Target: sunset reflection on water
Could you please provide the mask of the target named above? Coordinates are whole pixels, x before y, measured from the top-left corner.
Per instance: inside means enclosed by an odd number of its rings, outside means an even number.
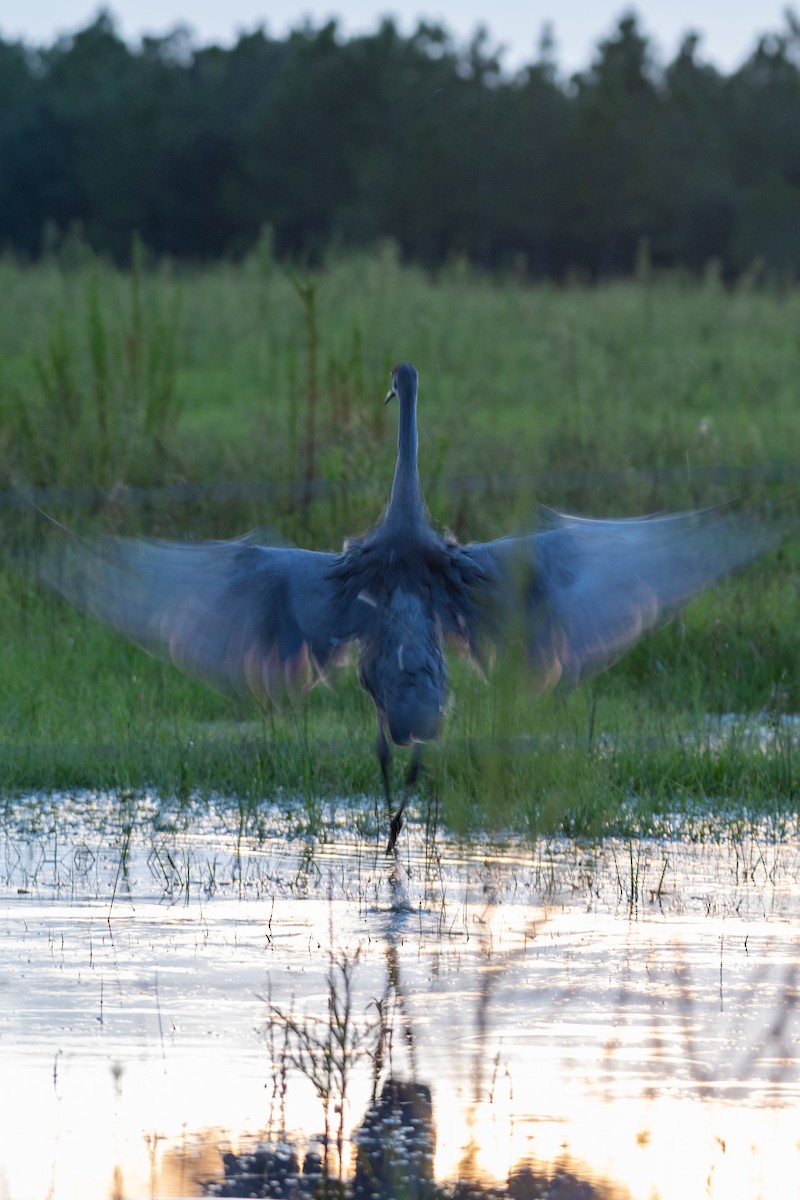
[[[331,1029],[331,1005],[350,987],[349,1023],[340,1043],[345,1060],[346,1097],[329,1096],[329,1170],[339,1171],[335,1140],[342,1109],[342,1174],[353,1178],[355,1134],[392,1078],[430,1091],[434,1181],[502,1185],[524,1168],[534,1180],[573,1176],[595,1189],[585,1195],[671,1200],[697,1195],[747,1199],[798,1195],[797,933],[800,842],[770,840],[766,830],[745,844],[693,845],[678,841],[579,846],[565,840],[529,850],[438,843],[435,854],[412,836],[394,872],[375,846],[349,838],[310,848],[276,834],[247,840],[212,812],[181,833],[140,832],[128,846],[123,880],[114,839],[77,827],[55,847],[44,834],[5,833],[0,952],[0,1060],[6,1100],[0,1146],[0,1198],[200,1195],[213,1180],[220,1189],[245,1152],[287,1142],[301,1167],[308,1147],[319,1152],[326,1111],[311,1056],[295,1052],[302,1029],[324,1048]],[[621,865],[636,862],[635,891]]]

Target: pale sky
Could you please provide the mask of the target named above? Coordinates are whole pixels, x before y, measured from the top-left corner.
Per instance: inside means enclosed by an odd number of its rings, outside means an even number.
[[[555,33],[557,63],[566,75],[589,65],[595,44],[612,32],[620,15],[633,8],[639,17],[641,28],[653,41],[661,60],[673,57],[685,32],[691,29],[702,35],[701,56],[726,72],[738,66],[752,50],[760,33],[782,31],[787,0],[646,0],[626,4],[625,0],[478,0],[384,0],[239,0],[114,0],[107,6],[116,18],[121,34],[134,43],[143,34],[163,35],[180,23],[190,26],[199,45],[214,41],[228,46],[241,31],[250,31],[262,24],[273,36],[282,36],[308,16],[315,25],[334,15],[344,35],[374,31],[383,15],[393,15],[403,34],[411,32],[420,18],[442,22],[460,42],[468,39],[480,23],[486,25],[493,41],[508,48],[502,62],[510,69],[534,59],[542,26],[549,21]],[[7,40],[20,38],[30,44],[50,44],[59,35],[85,28],[101,7],[96,0],[2,0],[0,7],[0,35]]]

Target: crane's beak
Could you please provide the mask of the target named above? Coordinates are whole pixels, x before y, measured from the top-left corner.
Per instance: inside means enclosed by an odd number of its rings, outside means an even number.
[[[394,382],[392,386],[386,396],[384,402],[385,405],[388,404],[390,400],[397,397],[397,393],[395,389]]]

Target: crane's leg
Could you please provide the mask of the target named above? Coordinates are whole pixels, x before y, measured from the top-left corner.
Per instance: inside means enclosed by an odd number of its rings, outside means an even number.
[[[391,750],[383,726],[379,725],[378,735],[376,748],[382,776],[387,816],[391,817],[393,804],[390,780],[390,769],[392,758]],[[376,818],[378,816],[376,803]]]
[[[412,756],[406,776],[403,795],[399,808],[391,819],[389,839],[386,851],[387,856],[394,850],[397,838],[402,827],[402,815],[412,789],[418,778],[421,764],[422,747],[421,743],[415,743]],[[387,790],[387,797],[391,812],[391,800]]]

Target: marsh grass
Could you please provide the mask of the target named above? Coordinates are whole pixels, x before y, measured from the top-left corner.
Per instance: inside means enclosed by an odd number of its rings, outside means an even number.
[[[721,289],[713,274],[699,284],[677,276],[587,288],[526,287],[515,279],[485,278],[456,263],[433,276],[400,264],[391,249],[334,261],[314,276],[291,274],[275,263],[267,237],[248,261],[194,270],[150,264],[138,249],[125,276],[75,246],[33,268],[0,261],[0,488],[67,487],[46,497],[51,513],[82,530],[225,538],[259,526],[305,545],[329,549],[374,521],[383,509],[394,464],[397,414],[381,405],[391,363],[407,356],[421,367],[420,442],[422,480],[434,519],[468,541],[530,527],[535,500],[594,515],[621,515],[715,502],[755,487],[749,502],[767,517],[779,506],[793,518],[797,495],[760,479],[797,472],[800,290]],[[646,827],[661,812],[737,802],[766,812],[797,805],[796,743],[791,729],[758,748],[732,734],[703,745],[708,713],[792,714],[798,707],[796,546],[789,544],[692,606],[687,614],[586,687],[536,700],[525,679],[503,671],[489,688],[457,661],[452,664],[455,701],[443,742],[429,752],[419,798],[452,827],[595,833]],[[0,646],[0,789],[155,786],[170,795],[230,792],[248,813],[265,797],[281,796],[306,827],[324,830],[326,805],[354,800],[363,824],[379,791],[372,709],[348,673],[277,713],[239,707],[139,652],[36,587],[35,559],[52,532],[37,513],[7,503],[0,514],[2,638]],[[184,491],[135,491],[156,484]]]
[[[52,301],[48,327],[29,348],[22,371],[9,388],[5,413],[7,473],[16,483],[43,486],[65,484],[108,488],[133,476],[151,478],[160,476],[169,458],[168,442],[177,422],[176,360],[180,320],[180,288],[154,286],[144,273],[141,247],[135,242],[131,274],[123,280],[94,260],[76,277],[65,273],[60,298]]]

